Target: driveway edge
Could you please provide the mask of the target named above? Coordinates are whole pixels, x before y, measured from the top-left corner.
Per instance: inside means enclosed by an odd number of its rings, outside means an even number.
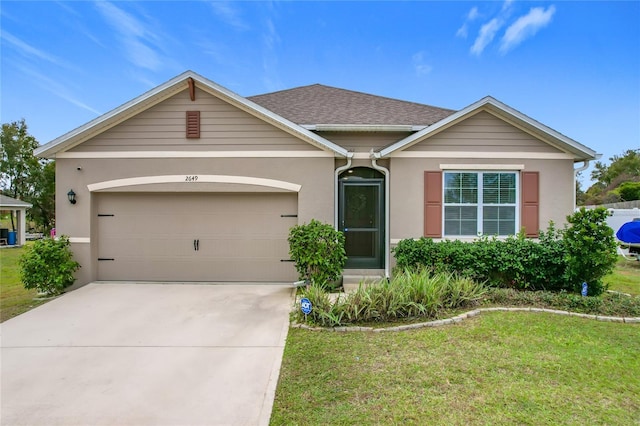
[[[275,398],[275,395],[277,387],[284,353],[284,349],[286,344],[286,340],[290,326],[290,320],[288,315],[282,325],[278,346],[281,349],[276,356],[273,362],[268,384],[265,393],[261,410],[260,410],[258,426],[267,426],[269,425]],[[291,305],[295,305],[295,298],[297,289],[293,288],[291,292],[290,301]]]

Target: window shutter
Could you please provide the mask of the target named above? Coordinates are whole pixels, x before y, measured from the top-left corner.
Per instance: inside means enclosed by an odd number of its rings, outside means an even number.
[[[521,196],[522,200],[521,213],[521,226],[524,228],[526,236],[535,238],[539,236],[539,172],[522,172],[521,175],[522,187]]]
[[[186,138],[200,138],[200,111],[186,111]]]
[[[440,238],[442,235],[442,171],[425,171],[424,176],[424,237]]]

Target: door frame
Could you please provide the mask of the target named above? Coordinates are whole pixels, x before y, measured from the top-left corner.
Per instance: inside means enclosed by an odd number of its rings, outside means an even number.
[[[346,203],[344,186],[367,186],[377,188],[378,202],[375,208],[374,214],[377,221],[376,227],[377,237],[374,241],[375,246],[374,251],[375,255],[373,257],[351,256],[347,253],[346,269],[385,269],[385,263],[386,234],[385,223],[385,176],[376,170],[365,167],[358,167],[342,172],[338,179],[338,220],[337,227],[339,231],[345,233],[345,219]],[[346,174],[354,169],[366,169],[367,172],[377,177],[361,177],[354,173]],[[349,180],[345,179],[346,176]]]

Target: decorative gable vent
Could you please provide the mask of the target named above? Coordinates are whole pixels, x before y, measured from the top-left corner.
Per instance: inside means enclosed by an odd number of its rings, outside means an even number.
[[[186,138],[200,138],[200,111],[186,111]]]

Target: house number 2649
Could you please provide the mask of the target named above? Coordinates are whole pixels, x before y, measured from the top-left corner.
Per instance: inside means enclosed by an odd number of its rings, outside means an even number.
[[[185,178],[185,182],[196,182],[198,180],[198,176],[196,175],[187,175]]]

